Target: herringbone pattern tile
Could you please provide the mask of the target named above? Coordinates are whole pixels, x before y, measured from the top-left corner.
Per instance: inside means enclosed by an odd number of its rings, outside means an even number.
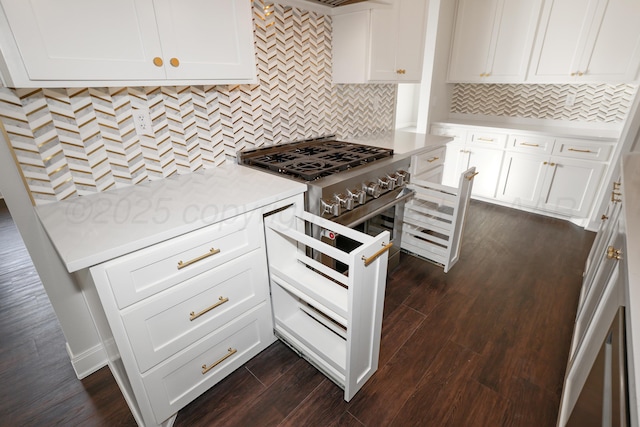
[[[529,85],[519,84],[515,85],[499,84],[455,84],[450,112],[455,113],[559,120],[610,123],[621,122],[625,119],[637,90],[637,86],[624,84],[614,85],[601,84],[587,85]],[[575,94],[575,102],[573,106],[564,105],[568,94]]]
[[[55,201],[213,167],[235,157],[238,150],[335,133],[343,137],[392,129],[396,85],[343,85],[335,88],[331,82],[331,20],[329,16],[258,0],[253,0],[254,26],[258,84],[234,86],[184,86],[14,90],[0,87],[0,115],[35,202],[39,204]],[[137,135],[133,120],[134,109],[148,109],[152,120],[151,135]]]

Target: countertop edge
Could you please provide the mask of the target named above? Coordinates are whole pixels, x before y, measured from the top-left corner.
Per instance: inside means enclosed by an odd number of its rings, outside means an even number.
[[[307,190],[305,184],[233,164],[213,169],[224,168],[210,173],[209,177],[203,175],[196,178],[200,187],[204,184],[210,189],[197,200],[190,200],[188,190],[183,194],[176,194],[176,189],[180,190],[180,182],[189,182],[194,176],[182,175],[173,180],[160,180],[132,186],[113,192],[104,192],[89,196],[83,196],[67,202],[58,202],[34,207],[37,217],[69,273],[75,272],[199,229],[302,193]],[[167,216],[172,219],[165,226],[149,216],[143,221],[135,223],[136,215],[128,215],[125,222],[118,224],[117,205],[113,200],[121,201],[142,200],[149,201],[149,206],[158,207],[157,201],[166,196],[163,188],[170,190],[175,198],[171,200]],[[106,222],[75,222],[69,212],[79,206],[92,212],[94,207],[106,201],[110,201],[111,211],[105,211]],[[222,188],[223,174],[230,171],[234,176],[238,194],[252,184],[243,181],[243,176],[248,180],[260,177],[261,183],[256,191],[244,193],[231,199],[225,199],[234,189]],[[192,220],[184,220],[188,208],[202,215],[195,215]],[[127,228],[133,232],[129,235]],[[222,195],[217,199],[216,194]]]

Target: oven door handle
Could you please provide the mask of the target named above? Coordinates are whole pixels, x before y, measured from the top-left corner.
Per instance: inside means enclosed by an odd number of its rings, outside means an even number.
[[[344,225],[349,228],[352,228],[360,224],[369,219],[374,217],[392,207],[401,203],[403,203],[410,198],[414,196],[415,192],[405,187],[401,193],[392,201],[372,211],[350,223]]]

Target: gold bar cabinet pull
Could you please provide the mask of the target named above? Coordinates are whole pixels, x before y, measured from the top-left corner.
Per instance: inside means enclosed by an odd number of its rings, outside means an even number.
[[[470,181],[474,179],[477,174],[478,176],[479,172],[474,172],[474,173],[468,176],[465,176],[466,179]]]
[[[587,149],[587,150],[578,149],[570,148],[567,150],[569,151],[583,153],[593,153],[593,151]]]
[[[535,144],[523,142],[524,143],[520,143],[520,145],[530,147],[539,147],[539,144]]]
[[[188,261],[184,262],[183,261],[179,261],[177,267],[179,270],[195,263],[213,255],[220,253],[220,249],[217,249],[211,248],[210,251],[205,254]]]
[[[193,312],[195,311],[190,312],[190,321],[192,321],[196,319],[219,306],[229,301],[229,299],[225,297],[221,296],[220,296],[218,301],[212,305],[208,307],[197,313]]]
[[[387,251],[393,246],[393,242],[391,242],[387,244],[383,244],[383,247],[371,256],[367,258],[363,254],[362,259],[364,261],[364,265],[367,266],[374,262],[377,258]]]
[[[429,159],[428,158],[427,162],[431,163],[437,160],[439,160],[439,157],[434,157]]]
[[[229,348],[227,354],[226,354],[218,360],[212,364],[208,366],[206,364],[202,365],[202,372],[203,376],[205,374],[231,356],[237,352],[237,349],[235,349]]]

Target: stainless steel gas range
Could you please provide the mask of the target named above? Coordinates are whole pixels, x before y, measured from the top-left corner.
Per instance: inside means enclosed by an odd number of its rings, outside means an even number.
[[[349,227],[358,229],[368,234],[376,235],[382,230],[390,230],[393,245],[389,258],[389,270],[397,265],[399,256],[402,218],[405,200],[414,194],[406,188],[409,178],[410,156],[394,154],[393,150],[337,140],[333,137],[323,137],[239,152],[238,163],[308,183],[308,190],[305,197],[305,207],[307,211]],[[314,233],[323,233],[323,239],[338,246],[348,245],[348,242],[341,242],[341,236],[315,229]]]

